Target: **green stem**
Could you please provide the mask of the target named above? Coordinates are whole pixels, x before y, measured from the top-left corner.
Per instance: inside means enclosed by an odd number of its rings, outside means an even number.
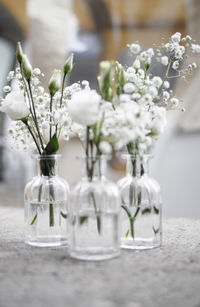
[[[39,188],[38,201],[39,204],[41,200],[42,187],[42,183]],[[31,223],[30,222],[31,227],[35,222],[37,218],[37,213],[36,213]]]
[[[158,93],[160,91],[165,81],[167,80],[168,76],[169,70],[173,61],[172,62],[171,58],[167,68],[164,78],[161,85],[160,86],[158,90]]]
[[[52,122],[51,124],[52,118],[52,113],[51,115],[52,111],[52,103],[53,97],[51,94],[50,103],[50,139],[51,141],[52,133]]]
[[[38,151],[41,156],[40,146],[39,148],[39,146],[36,138],[29,125],[27,121],[23,121],[22,119],[23,122],[27,127],[36,145]]]
[[[31,103],[33,111],[34,117],[33,115],[33,119],[35,124],[36,130],[38,134],[39,139],[41,144],[42,150],[44,151],[43,141],[42,140],[39,129],[37,119],[37,117],[34,105],[33,97],[32,93],[31,86],[30,82],[28,82],[29,91],[30,93]]]

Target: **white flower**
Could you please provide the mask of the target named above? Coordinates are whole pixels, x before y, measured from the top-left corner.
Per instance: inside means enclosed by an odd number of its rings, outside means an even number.
[[[98,121],[99,117],[99,106],[101,99],[100,94],[99,96],[95,90],[82,90],[78,92],[77,92],[72,95],[72,99],[68,102],[68,110],[72,120],[79,124],[86,126],[90,126],[95,124]]]
[[[179,61],[175,61],[172,66],[173,69],[176,70],[178,69],[179,65]]]
[[[154,52],[153,48],[148,48],[150,49],[146,49],[148,50],[146,51],[149,57],[153,57],[154,56]]]
[[[111,154],[112,150],[112,146],[107,142],[106,141],[102,141],[101,143],[100,141],[99,148],[100,150],[103,154],[107,155]]]
[[[3,102],[3,104],[0,108],[0,111],[7,113],[8,116],[13,120],[19,120],[24,118],[28,116],[29,114],[29,108],[26,102],[25,103],[23,92],[19,91],[13,91],[6,96]]]
[[[162,85],[162,79],[159,77],[155,76],[154,78],[153,76],[152,82],[155,87],[158,88]]]
[[[197,68],[197,65],[194,61],[192,64],[192,68],[195,69]]]
[[[163,94],[163,98],[166,100],[168,100],[170,96],[170,94],[166,91],[164,91]]]
[[[4,86],[3,90],[6,94],[7,93],[11,91],[11,87],[9,86]]]
[[[135,88],[134,84],[130,83],[126,83],[124,86],[124,92],[128,94],[130,94],[134,92]]]
[[[179,99],[175,98],[174,96],[171,100],[172,108],[177,108],[179,105]]]
[[[167,66],[169,62],[169,60],[167,56],[163,56],[162,58],[161,56],[161,64],[164,64],[162,65]]]
[[[196,44],[192,44],[191,47],[193,53],[200,53],[200,45]]]
[[[39,68],[34,68],[33,71],[34,75],[36,76],[41,74],[41,72]]]
[[[181,33],[177,32],[175,34],[171,36],[171,38],[172,42],[177,43],[179,43],[181,39]]]
[[[138,57],[137,57],[133,64],[133,68],[138,69],[140,68],[140,61]]]
[[[157,87],[151,86],[149,88],[149,94],[152,95],[153,99],[154,98],[158,95],[158,90],[155,88]]]
[[[130,46],[129,44],[130,51],[134,54],[138,54],[140,52],[141,48],[139,44],[131,44]]]
[[[167,81],[165,81],[163,85],[164,88],[167,89],[170,87],[170,83]]]
[[[121,94],[119,97],[120,104],[121,103],[125,103],[130,102],[130,96],[127,94]]]

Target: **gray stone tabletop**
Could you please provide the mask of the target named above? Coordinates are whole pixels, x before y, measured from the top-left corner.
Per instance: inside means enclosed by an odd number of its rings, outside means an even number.
[[[134,251],[122,250],[120,258],[99,262],[84,262],[70,259],[67,253],[67,248],[39,248],[27,246],[23,243],[23,208],[0,207],[0,307],[110,307],[196,307],[200,307],[200,220],[178,219],[164,220],[164,229],[163,248],[146,251]]]

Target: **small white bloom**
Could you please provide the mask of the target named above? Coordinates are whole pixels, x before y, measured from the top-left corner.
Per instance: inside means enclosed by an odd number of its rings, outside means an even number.
[[[4,86],[3,90],[5,93],[9,93],[11,91],[11,87],[9,86]]]
[[[179,66],[179,61],[175,61],[172,65],[172,68],[175,70],[177,70]]]
[[[179,99],[178,99],[174,97],[171,99],[172,108],[173,107],[175,108],[179,106]]]
[[[162,65],[167,66],[169,62],[169,60],[167,56],[165,56],[161,57],[160,61],[161,59],[161,64],[164,64]]]
[[[130,102],[130,96],[127,94],[121,94],[119,97],[120,104],[121,103],[125,103]]]
[[[87,126],[90,126],[94,124],[98,121],[99,117],[99,107],[101,99],[100,95],[94,90],[82,90],[78,92],[77,92],[72,95],[72,99],[68,102],[68,110],[71,117],[76,123]]]
[[[146,50],[146,52],[149,57],[153,57],[154,56],[154,52],[153,48],[150,48]]]
[[[139,44],[131,44],[130,46],[129,44],[130,51],[134,54],[138,54],[140,52],[141,48]]]
[[[41,72],[39,68],[34,68],[33,71],[34,75],[36,75],[36,76],[41,74]]]
[[[131,83],[127,83],[123,86],[125,87],[123,88],[125,93],[129,94],[133,93],[135,89],[135,85]]]
[[[170,96],[170,94],[166,91],[164,91],[163,94],[163,98],[166,100],[168,100]]]
[[[152,95],[153,99],[154,98],[158,95],[158,91],[155,86],[150,86],[149,89],[149,94]]]
[[[138,69],[140,68],[140,61],[138,57],[137,57],[133,64],[133,68]]]
[[[170,88],[170,83],[167,81],[165,81],[163,85],[164,88],[166,89]]]
[[[6,96],[3,102],[3,104],[0,108],[0,111],[4,112],[13,120],[19,120],[24,118],[28,116],[29,114],[29,108],[27,104],[24,99],[24,96],[22,91],[13,91]]]
[[[7,81],[11,81],[14,77],[15,73],[14,71],[10,71],[7,77]]]
[[[177,43],[179,43],[181,39],[181,33],[177,32],[175,34],[171,36],[171,38],[172,42]]]
[[[107,142],[106,141],[102,141],[101,143],[100,141],[99,148],[100,150],[103,154],[107,155],[111,154],[112,150],[112,146]]]
[[[197,68],[197,65],[194,61],[192,64],[192,68],[195,69]]]
[[[153,76],[152,82],[155,87],[158,88],[162,85],[162,79],[159,77],[155,76],[154,78]]]

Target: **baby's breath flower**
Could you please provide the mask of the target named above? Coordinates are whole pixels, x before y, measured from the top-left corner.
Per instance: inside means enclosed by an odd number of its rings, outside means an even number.
[[[176,70],[179,68],[179,60],[178,62],[177,60],[173,62],[172,67],[175,71]]]
[[[167,56],[165,56],[161,57],[160,61],[161,59],[161,64],[164,64],[162,65],[167,66],[169,62],[169,60]]]
[[[170,87],[170,83],[167,81],[166,80],[163,84],[163,86],[165,89],[169,89]]]
[[[6,94],[7,93],[11,91],[11,87],[9,86],[4,86],[3,90]]]
[[[140,45],[135,43],[135,44],[128,45],[128,47],[129,47],[131,52],[134,54],[138,54],[139,53],[141,49]]]
[[[158,88],[162,85],[162,79],[159,77],[155,76],[154,78],[153,76],[152,82],[155,87]]]

